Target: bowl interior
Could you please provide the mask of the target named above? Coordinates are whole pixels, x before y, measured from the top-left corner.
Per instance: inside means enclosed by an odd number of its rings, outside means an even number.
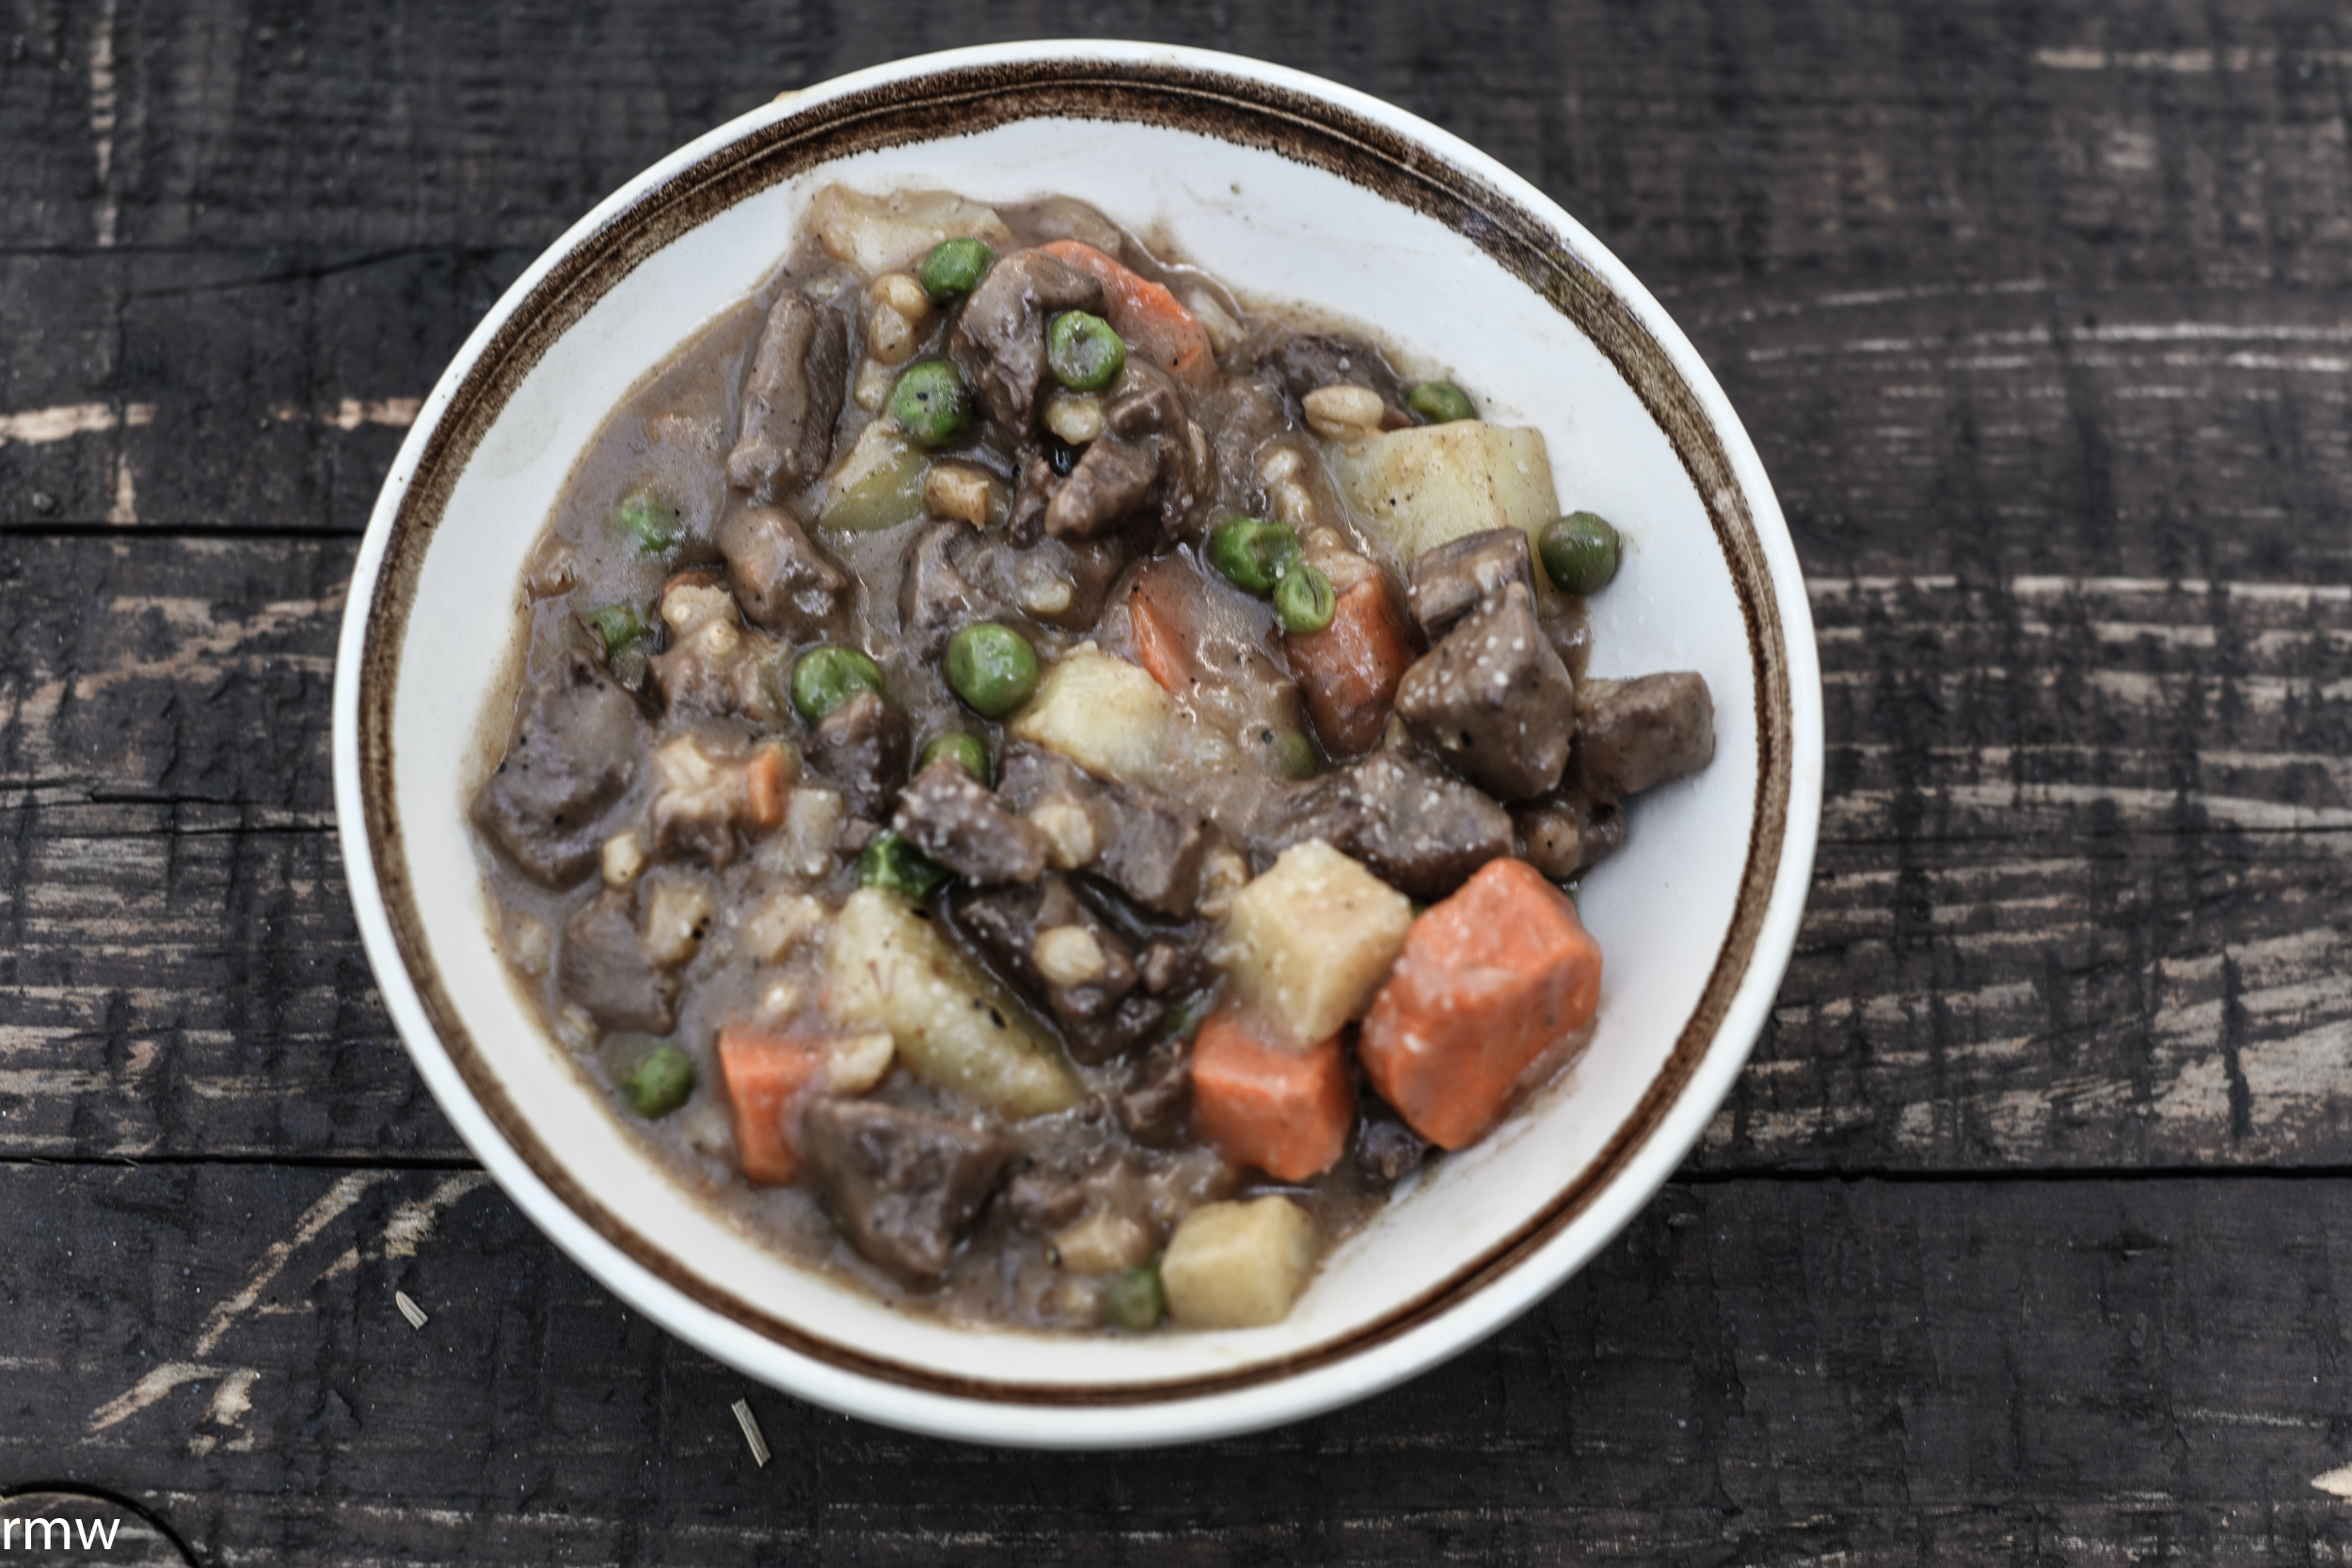
[[[718,152],[640,189],[637,214],[571,242],[574,262],[524,279],[540,310],[512,309],[445,384],[448,403],[413,443],[376,525],[393,535],[370,617],[359,723],[366,841],[403,970],[431,1024],[419,1056],[460,1080],[473,1110],[564,1212],[560,1241],[592,1237],[633,1261],[641,1305],[690,1303],[698,1323],[732,1324],[716,1349],[754,1372],[839,1402],[837,1384],[810,1389],[808,1368],[998,1409],[1144,1406],[1260,1386],[1311,1367],[1338,1367],[1454,1308],[1541,1254],[1555,1275],[1602,1242],[1623,1215],[1575,1228],[1694,1073],[1750,964],[1786,827],[1788,675],[1770,580],[1755,558],[1748,496],[1702,493],[1706,443],[1657,409],[1597,339],[1622,328],[1623,307],[1536,285],[1432,210],[1313,160],[1172,114],[1158,119],[1008,112],[962,133],[800,153],[772,135],[764,154]],[[1061,192],[1091,201],[1150,243],[1209,270],[1261,309],[1295,303],[1372,327],[1417,372],[1451,373],[1496,420],[1534,425],[1546,436],[1564,509],[1591,507],[1619,523],[1629,546],[1618,582],[1593,601],[1597,675],[1696,669],[1717,697],[1718,756],[1706,771],[1636,801],[1628,846],[1588,878],[1581,906],[1606,954],[1600,1025],[1582,1063],[1481,1146],[1440,1162],[1332,1256],[1288,1321],[1259,1331],[1079,1341],[936,1325],[784,1261],[669,1179],[564,1056],[501,967],[464,796],[505,735],[523,564],[574,463],[624,395],[702,324],[756,286],[777,264],[812,194],[834,180],[867,190],[940,186],[995,202]],[[1558,266],[1585,273],[1557,233]]]

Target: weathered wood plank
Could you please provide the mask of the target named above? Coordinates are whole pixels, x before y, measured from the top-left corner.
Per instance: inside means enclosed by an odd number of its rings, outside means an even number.
[[[1853,1171],[2352,1162],[2352,590],[2031,579],[1980,588],[1928,578],[1817,583],[1830,734],[1826,842],[1800,950],[1756,1061],[1696,1157],[1707,1169],[1738,1170],[1799,1164]],[[332,838],[325,698],[349,546],[337,542],[97,539],[19,540],[0,563],[20,634],[0,659],[0,815],[11,854],[0,889],[0,1148],[16,1154],[461,1153],[400,1056],[357,947]]]
[[[0,1166],[0,1345],[6,1345],[11,1420],[0,1429],[0,1472],[116,1488],[153,1509],[209,1561],[229,1565],[331,1553],[337,1561],[885,1562],[1193,1562],[1967,1561],[2036,1563],[2109,1549],[2215,1561],[2328,1560],[2352,1544],[2342,1501],[2311,1484],[2352,1457],[2352,1375],[2341,1321],[2352,1188],[2335,1179],[2004,1184],[1738,1181],[1673,1187],[1581,1275],[1502,1336],[1405,1387],[1330,1417],[1171,1456],[1006,1454],[908,1438],[751,1387],[616,1306],[473,1177],[246,1168],[104,1170]],[[757,1469],[727,1412],[748,1396],[777,1458]],[[401,1289],[430,1314],[415,1331],[392,1308]]]

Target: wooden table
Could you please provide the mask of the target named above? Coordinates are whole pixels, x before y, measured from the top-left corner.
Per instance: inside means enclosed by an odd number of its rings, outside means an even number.
[[[2202,6],[1717,4],[1146,6],[399,0],[372,7],[22,0],[0,23],[0,1485],[101,1488],[152,1513],[203,1562],[1158,1563],[2336,1561],[2351,1545],[2352,1312],[2352,27],[2339,0]],[[496,293],[566,224],[648,161],[780,89],[897,55],[1002,37],[1082,32],[1163,38],[1279,59],[1384,95],[1485,147],[1554,194],[1655,288],[1718,372],[1773,473],[1809,576],[1826,676],[1829,785],[1818,874],[1797,956],[1753,1065],[1677,1180],[1594,1265],[1516,1327],[1405,1388],[1295,1428],[1181,1451],[1048,1458],[914,1440],[754,1387],[618,1307],[485,1184],[409,1069],[358,947],[332,831],[327,694],[355,539],[416,402]],[[746,1397],[777,1455],[755,1468],[728,1412]]]

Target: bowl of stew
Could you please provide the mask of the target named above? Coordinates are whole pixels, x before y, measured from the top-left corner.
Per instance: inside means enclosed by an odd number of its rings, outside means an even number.
[[[1427,1369],[1536,1304],[1637,1213],[1708,1125],[1764,1022],[1792,944],[1818,831],[1819,680],[1801,574],[1762,466],[1711,376],[1654,299],[1576,222],[1489,158],[1391,106],[1292,71],[1193,50],[1082,41],[995,47],[905,60],[787,96],[673,153],[581,219],[500,301],[436,388],[389,475],[358,562],[337,672],[335,748],[341,830],[360,930],[401,1035],[450,1118],[513,1199],[600,1281],[694,1345],[778,1388],[888,1424],[971,1440],[1072,1447],[1198,1440],[1327,1410]]]

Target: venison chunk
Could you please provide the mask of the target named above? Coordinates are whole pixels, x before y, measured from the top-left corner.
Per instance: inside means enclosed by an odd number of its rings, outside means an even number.
[[[822,471],[830,454],[834,427],[843,404],[849,364],[848,328],[841,314],[788,291],[771,308],[744,388],[740,435],[726,463],[730,483],[764,502],[811,481]]]
[[[1492,794],[1507,801],[1539,795],[1559,782],[1577,722],[1574,685],[1564,663],[1537,623],[1526,585],[1510,583],[1491,609],[1478,610],[1464,618],[1435,648],[1407,670],[1398,687],[1395,709],[1418,741]]]
[[[1714,746],[1712,701],[1704,678],[1692,672],[1654,673],[1628,681],[1587,681],[1578,700],[1578,768],[1583,785],[1597,799],[1612,801],[1696,771],[1711,761]]]
[[[675,1027],[678,977],[653,958],[633,917],[633,897],[622,889],[609,889],[582,908],[566,923],[557,964],[558,988],[566,1000],[578,1005],[607,1028],[666,1035]]]
[[[851,587],[850,578],[809,540],[798,520],[780,507],[754,506],[736,512],[721,528],[716,540],[726,560],[729,583],[745,615],[755,624],[796,642],[839,635]]]
[[[821,720],[805,745],[803,759],[806,768],[841,791],[853,816],[882,821],[891,798],[907,775],[909,741],[905,719],[874,692],[863,691]]]
[[[1005,605],[968,572],[974,554],[981,547],[981,535],[961,522],[944,522],[923,533],[911,553],[900,585],[899,602],[901,636],[925,662],[937,660],[957,630],[974,622],[1000,618],[1008,612]]]
[[[1095,851],[1080,863],[1144,909],[1170,917],[1189,917],[1198,906],[1201,872],[1216,838],[1203,817],[1170,797],[1146,787],[1094,778],[1067,760],[1041,748],[1017,743],[1007,750],[1000,792],[1022,815],[1031,816],[1044,804],[1075,806],[1088,819]]]
[[[1513,852],[1512,820],[1503,809],[1479,790],[1449,776],[1408,750],[1389,749],[1298,787],[1262,827],[1263,849],[1269,856],[1309,839],[1323,839],[1411,897],[1431,903],[1454,892],[1479,866]]]
[[[1045,871],[1051,845],[1042,832],[1010,810],[994,794],[952,761],[942,759],[919,773],[899,800],[892,826],[925,854],[977,886],[1036,881]]]
[[[1295,333],[1282,339],[1259,356],[1260,367],[1272,372],[1285,393],[1294,421],[1303,419],[1299,406],[1307,394],[1331,385],[1357,385],[1378,394],[1384,405],[1383,428],[1398,428],[1417,422],[1402,406],[1402,382],[1378,348],[1367,341],[1341,334]]]
[[[1496,607],[1509,582],[1532,585],[1532,566],[1526,533],[1517,528],[1503,528],[1461,537],[1425,552],[1412,562],[1408,593],[1411,611],[1424,637],[1434,644],[1470,612]]]
[[[956,1247],[972,1227],[1018,1151],[1003,1135],[956,1120],[878,1102],[825,1097],[811,1101],[802,1113],[800,1150],[816,1185],[844,1235],[862,1255],[910,1287],[934,1285],[944,1274]]]
[[[1156,498],[1165,529],[1178,530],[1193,504],[1187,418],[1172,384],[1157,372],[1135,368],[1126,374],[1104,412],[1104,433],[1087,446],[1067,480],[1054,493],[1043,516],[1045,531],[1056,538],[1089,539]]]
[[[1033,886],[1002,888],[967,894],[955,900],[955,918],[997,964],[1045,1003],[1063,1032],[1074,1058],[1090,1066],[1109,1059],[1154,1030],[1166,1014],[1166,1006],[1144,991],[1133,944],[1087,904],[1065,877],[1047,876]],[[1091,973],[1054,972],[1067,958],[1048,945],[1058,942],[1090,954]]]
[[[1018,436],[1030,432],[1046,367],[1046,324],[1052,313],[1073,309],[1101,314],[1104,298],[1101,283],[1041,249],[1026,249],[1007,256],[993,265],[969,297],[948,336],[948,354],[978,395],[991,419]]]
[[[1526,859],[1549,879],[1562,882],[1597,862],[1625,840],[1627,827],[1625,812],[1613,803],[1590,800],[1581,791],[1562,788],[1513,811],[1513,818],[1525,845]]]
[[[534,689],[519,718],[505,757],[475,796],[472,814],[476,824],[531,877],[552,887],[575,883],[596,864],[604,838],[602,817],[628,788],[639,756],[649,749],[651,728],[632,696],[606,676],[586,654],[565,651]]]

